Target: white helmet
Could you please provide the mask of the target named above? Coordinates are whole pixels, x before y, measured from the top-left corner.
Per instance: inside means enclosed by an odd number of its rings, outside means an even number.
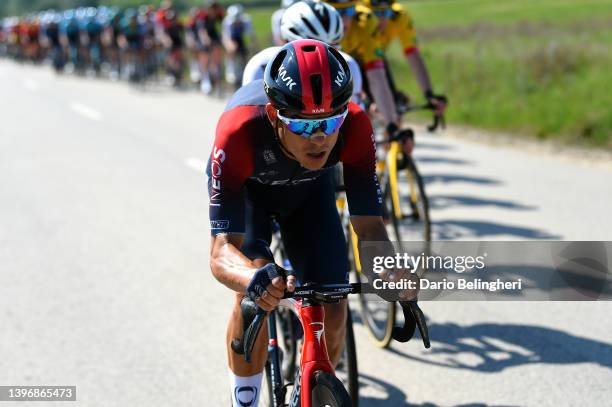
[[[244,9],[242,5],[240,4],[233,4],[235,5],[230,5],[227,9],[227,15],[230,17],[237,17],[243,13]]]
[[[296,0],[281,0],[281,8],[286,9],[288,8],[296,2]]]
[[[306,0],[295,3],[284,12],[281,19],[281,35],[284,40],[289,41],[300,39],[313,39],[321,41],[331,45],[339,43],[343,36],[343,27],[342,18],[335,8],[323,2],[310,0]]]

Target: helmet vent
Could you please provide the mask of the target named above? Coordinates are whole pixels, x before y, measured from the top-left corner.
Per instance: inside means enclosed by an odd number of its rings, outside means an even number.
[[[276,57],[273,62],[270,71],[272,78],[276,79],[278,74],[278,70],[284,59],[287,52],[286,50],[282,50]]]
[[[316,46],[312,45],[309,45],[302,47],[302,51],[305,52],[312,52],[316,51]]]
[[[320,106],[322,102],[322,79],[320,74],[310,75],[310,82],[313,95],[313,99],[314,105]]]
[[[307,26],[311,33],[316,33],[317,31],[315,27],[309,22],[307,18],[303,17],[302,18],[302,22]]]
[[[324,7],[322,7],[322,15],[320,19],[321,24],[323,25],[324,29],[326,32],[329,31],[330,27],[330,16],[328,10]]]

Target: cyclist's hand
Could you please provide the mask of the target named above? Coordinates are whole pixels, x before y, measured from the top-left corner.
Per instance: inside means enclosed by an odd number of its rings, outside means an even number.
[[[428,103],[434,107],[433,113],[437,116],[443,116],[448,104],[447,98],[443,95],[435,95],[432,91],[428,91],[424,93]]]
[[[380,276],[384,281],[392,282],[407,281],[411,281],[415,283],[413,283],[414,289],[407,289],[396,292],[397,296],[396,300],[403,301],[409,301],[416,300],[418,296],[419,288],[419,283],[420,279],[416,273],[411,273],[410,270],[402,269],[392,269],[390,270],[386,270],[381,273]]]
[[[284,270],[273,263],[269,263],[255,272],[247,288],[247,294],[258,306],[266,311],[271,311],[278,306],[284,294],[285,289],[287,289],[287,283],[285,280],[286,276]]]

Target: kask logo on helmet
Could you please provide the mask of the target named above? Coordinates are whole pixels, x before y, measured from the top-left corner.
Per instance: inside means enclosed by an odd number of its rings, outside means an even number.
[[[287,71],[283,64],[281,64],[278,70],[278,77],[292,92],[294,86],[296,85],[296,82],[291,78],[287,72]]]
[[[340,87],[343,83],[346,78],[346,74],[343,69],[340,65],[340,69],[337,73],[337,75],[334,81],[335,84]]]

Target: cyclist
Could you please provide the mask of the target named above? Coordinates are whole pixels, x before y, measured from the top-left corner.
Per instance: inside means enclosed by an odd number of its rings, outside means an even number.
[[[343,27],[341,18],[338,12],[328,4],[312,0],[296,2],[286,10],[282,17],[281,28],[283,43],[298,39],[315,39],[336,46],[343,37]],[[242,84],[245,85],[255,80],[263,78],[265,67],[281,47],[270,47],[261,51],[250,59],[244,70]],[[341,54],[348,63],[353,80],[353,101],[362,106],[361,96],[362,88],[362,79],[359,64],[348,54],[341,52]]]
[[[48,49],[48,57],[51,59],[53,67],[58,72],[62,70],[64,65],[64,57],[60,41],[59,30],[59,24],[61,21],[61,15],[52,11],[47,13],[44,23],[41,27],[42,38],[46,48]]]
[[[68,10],[64,12],[62,24],[60,26],[60,40],[65,51],[69,64],[66,68],[67,73],[73,73],[75,70],[80,69],[81,63],[81,55],[79,51],[79,25],[76,16],[75,10]]]
[[[117,41],[122,52],[121,64],[122,66],[122,74],[125,79],[132,81],[140,81],[143,77],[144,51],[144,29],[138,19],[138,15],[136,9],[127,9],[124,14],[121,23],[121,30],[117,38]]]
[[[336,8],[343,18],[345,33],[340,45],[342,50],[348,53],[358,60],[367,80],[372,97],[376,103],[390,133],[399,127],[399,116],[395,105],[394,96],[388,82],[382,51],[376,38],[378,34],[378,20],[371,10],[354,0],[325,1]]]
[[[246,36],[249,36],[253,47],[257,48],[257,43],[250,16],[244,12],[243,6],[239,4],[235,4],[228,7],[227,14],[222,23],[222,31],[223,43],[227,52],[226,79],[230,84],[239,84],[243,68],[246,64],[249,51],[246,42]]]
[[[345,283],[348,279],[348,263],[344,235],[335,203],[333,165],[342,162],[353,227],[361,239],[389,241],[381,216],[381,196],[375,172],[375,151],[370,121],[366,113],[350,101],[352,84],[349,67],[336,48],[315,40],[298,40],[284,45],[267,66],[263,81],[255,81],[239,89],[230,100],[218,123],[214,144],[207,168],[211,230],[211,270],[216,279],[235,292],[235,301],[227,332],[227,345],[233,406],[257,405],[266,353],[266,332],[261,331],[254,347],[252,363],[246,363],[242,357],[231,350],[231,340],[242,336],[241,300],[246,294],[267,312],[276,307],[285,290],[293,291],[297,281],[319,283]],[[325,324],[335,328],[324,331],[331,361],[337,363],[343,346],[346,306],[344,302],[325,305]],[[270,252],[271,216],[278,221],[286,250],[296,275],[283,280]]]
[[[387,50],[391,42],[396,39],[400,41],[404,54],[414,74],[427,101],[436,107],[435,114],[442,115],[446,107],[445,98],[434,94],[429,74],[424,61],[417,46],[416,32],[414,26],[413,21],[409,13],[404,7],[394,0],[364,0],[365,4],[372,9],[374,13],[378,18],[379,25],[378,40],[383,51]],[[389,73],[387,78],[392,79],[392,75]],[[391,80],[391,87],[395,87]]]
[[[287,9],[297,1],[294,0],[281,0],[281,8],[273,12],[271,19],[271,25],[272,39],[273,45],[278,46],[282,46],[285,42],[281,34],[281,20],[284,13],[286,9]]]

